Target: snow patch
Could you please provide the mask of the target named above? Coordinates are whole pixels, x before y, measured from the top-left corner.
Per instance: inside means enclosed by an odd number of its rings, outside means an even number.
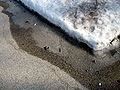
[[[67,33],[74,38],[76,38],[78,41],[86,43],[89,46],[94,50],[97,51],[109,49],[114,47],[118,47],[119,41],[117,38],[120,33],[120,0],[98,0],[98,3],[96,4],[95,0],[18,0],[25,4],[28,7],[44,17],[54,24],[62,28]]]

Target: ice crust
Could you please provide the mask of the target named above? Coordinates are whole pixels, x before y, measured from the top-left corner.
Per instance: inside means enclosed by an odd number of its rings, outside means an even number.
[[[62,28],[67,33],[72,37],[77,39],[78,41],[86,43],[86,44],[94,50],[97,51],[102,50],[109,49],[113,47],[117,47],[119,43],[119,41],[117,38],[119,34],[120,36],[120,0],[98,0],[98,2],[96,5],[95,0],[18,0],[25,4],[26,6],[35,11],[54,24]]]

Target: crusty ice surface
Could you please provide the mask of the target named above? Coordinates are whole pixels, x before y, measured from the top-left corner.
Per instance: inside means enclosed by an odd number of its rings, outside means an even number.
[[[95,0],[18,0],[20,1],[26,5],[26,6],[35,11],[47,19],[51,22],[60,27],[67,33],[74,38],[81,42],[81,41],[85,43],[95,50],[95,51],[99,50],[110,49],[111,47],[115,47],[117,46],[119,42],[117,38],[120,33],[120,0],[98,0],[98,2],[96,5]]]

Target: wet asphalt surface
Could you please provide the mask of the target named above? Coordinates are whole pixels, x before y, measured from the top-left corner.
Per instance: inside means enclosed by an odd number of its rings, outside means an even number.
[[[111,51],[105,55],[101,56],[96,56],[92,54],[92,50],[86,45],[82,43],[76,42],[78,41],[70,37],[58,27],[52,24],[42,17],[31,11],[14,0],[0,0],[0,6],[4,7],[4,11],[2,11],[10,17],[11,32],[13,36],[13,37],[21,49],[32,55],[36,56],[42,59],[47,61],[65,71],[66,72],[76,80],[86,87],[87,87],[92,90],[119,90],[120,88],[120,48]]]

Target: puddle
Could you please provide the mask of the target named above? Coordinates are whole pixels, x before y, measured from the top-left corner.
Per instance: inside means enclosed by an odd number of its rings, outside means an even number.
[[[9,6],[8,4],[0,1],[0,6],[4,7],[5,10],[3,12],[9,16],[10,18],[11,34],[12,32],[13,37],[21,49],[27,52],[32,55],[36,56],[45,60],[58,67],[66,72],[76,80],[78,81],[85,86],[91,89],[92,90],[119,90],[120,82],[120,62],[119,60],[120,56],[118,53],[111,51],[111,54],[105,57],[95,57],[88,52],[86,52],[91,50],[85,46],[87,45],[82,45],[69,37],[63,32],[58,28],[48,23],[46,25],[46,21],[43,20],[38,17],[37,19],[38,19],[38,22],[33,17],[37,17],[37,16],[31,13],[27,10],[22,8],[24,10],[19,9],[18,11],[12,10],[14,11],[13,13],[6,10]],[[44,40],[44,35],[46,35],[46,33],[52,33],[50,37],[53,35],[56,35],[58,39],[59,38],[61,46],[62,49],[59,48],[58,50],[60,53],[63,52],[67,53],[66,55],[62,55],[53,51],[49,50],[51,47],[52,46],[46,45],[44,47],[40,47],[36,41],[33,35],[33,33],[36,31],[40,31],[39,33],[38,38]],[[28,15],[27,17],[23,17],[23,16],[18,14],[19,10],[21,10],[20,12],[25,13],[26,13],[25,16]],[[15,0],[10,0],[12,1],[9,3],[13,3],[15,4],[18,3],[13,1]],[[38,24],[36,27],[33,24],[37,22]],[[29,20],[28,18],[33,18],[28,21],[25,20]],[[40,34],[43,34],[43,37],[39,37],[40,36],[42,36]],[[45,28],[48,31],[44,31]],[[87,48],[87,50],[84,50],[84,48]],[[21,23],[21,26],[18,24]],[[41,30],[42,27],[42,32],[39,30]],[[58,42],[54,42],[53,44],[56,43]],[[40,42],[43,43],[44,46],[44,42]],[[19,8],[19,7],[20,6],[16,7]],[[14,13],[18,12],[17,13],[17,14]]]

